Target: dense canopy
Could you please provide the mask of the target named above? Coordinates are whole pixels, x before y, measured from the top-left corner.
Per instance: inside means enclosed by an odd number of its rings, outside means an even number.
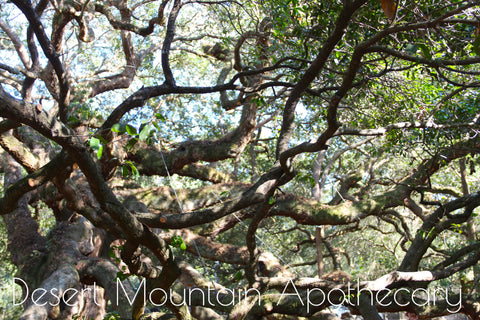
[[[458,313],[480,320],[479,172],[480,130],[480,2],[473,0],[424,1],[364,0],[307,1],[299,0],[165,0],[161,1],[93,0],[0,0],[0,171],[2,175],[0,273],[3,290],[0,296],[0,313],[7,319],[214,319],[333,319],[346,318],[383,319],[381,314],[401,312],[416,320]]]

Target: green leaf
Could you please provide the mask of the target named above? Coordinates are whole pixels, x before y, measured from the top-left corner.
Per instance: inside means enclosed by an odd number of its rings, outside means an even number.
[[[114,132],[120,133],[122,134],[126,132],[126,127],[125,125],[120,123],[117,123],[112,126],[111,131]]]
[[[406,52],[412,54],[412,55],[416,54],[417,50],[418,50],[418,46],[415,44],[408,44],[405,49]]]
[[[422,52],[423,56],[428,59],[431,59],[432,57],[432,56],[428,47],[424,44],[418,44],[418,46]]]
[[[115,311],[107,313],[104,317],[103,320],[119,320],[121,319],[119,313]]]
[[[472,50],[475,54],[480,56],[480,36],[478,36],[474,39],[476,40],[472,43]]]
[[[101,143],[105,145],[106,144],[108,144],[108,141],[106,139],[99,135],[94,136],[99,139]]]
[[[155,115],[156,119],[157,119],[163,122],[166,122],[166,118],[160,113],[156,113]]]
[[[152,123],[156,129],[160,132],[161,130],[160,125],[159,127],[158,123],[154,122]]]
[[[126,150],[131,150],[133,147],[138,141],[138,139],[136,138],[129,140],[126,145],[126,147],[125,145]]]
[[[98,150],[97,153],[97,158],[100,160],[102,156],[104,148],[104,147],[105,146],[101,145]]]
[[[180,249],[184,251],[188,248],[187,247],[185,243],[186,242],[181,241],[183,242],[180,244]]]
[[[125,128],[127,133],[132,136],[136,135],[137,134],[137,130],[132,126],[128,124],[127,124]]]
[[[120,271],[116,273],[116,278],[117,278],[122,281],[126,280],[129,276],[128,274],[125,274],[121,271]]]
[[[81,123],[79,119],[78,118],[74,116],[70,116],[67,120],[68,124],[71,125],[76,125]]]
[[[134,176],[139,176],[139,174],[138,170],[135,166],[131,161],[126,161],[126,164],[130,167],[131,171]]]
[[[122,175],[123,177],[127,177],[129,174],[128,166],[124,165],[123,167],[122,165]]]
[[[131,167],[132,173],[134,176],[139,176],[139,173],[137,168],[132,164],[130,167]]]
[[[240,270],[236,272],[234,277],[236,277],[234,278],[238,281],[242,279],[243,275],[242,271]]]
[[[139,135],[139,139],[142,141],[144,141],[150,136],[151,130],[151,125],[147,124],[142,128],[142,129]]]
[[[99,139],[95,137],[91,137],[89,140],[89,144],[92,149],[97,150],[99,149],[100,145],[100,141]]]
[[[275,202],[274,197],[270,197],[269,202],[270,205],[274,204],[274,200]]]
[[[183,244],[184,242],[181,236],[177,235],[173,235],[175,236],[172,236],[171,241],[171,245],[175,247],[177,247],[181,246],[182,242]]]

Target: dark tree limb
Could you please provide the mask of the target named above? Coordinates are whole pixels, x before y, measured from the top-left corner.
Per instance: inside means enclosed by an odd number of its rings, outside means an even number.
[[[180,9],[182,5],[180,0],[174,0],[173,7],[168,18],[166,35],[163,44],[162,49],[161,60],[162,68],[164,73],[165,81],[165,85],[169,87],[175,86],[175,80],[172,72],[170,67],[169,56],[170,52],[171,44],[174,38],[175,32],[175,23]]]
[[[30,3],[25,0],[13,0],[12,2],[22,11],[29,22],[42,48],[44,53],[53,67],[59,82],[60,92],[59,102],[60,104],[60,119],[65,123],[67,119],[67,108],[70,102],[70,87],[67,73],[56,51],[54,46],[47,36],[43,26],[36,12]]]

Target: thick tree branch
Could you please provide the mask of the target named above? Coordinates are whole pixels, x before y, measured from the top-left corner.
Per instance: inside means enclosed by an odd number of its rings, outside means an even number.
[[[287,150],[290,138],[293,133],[293,125],[295,108],[304,92],[319,73],[324,66],[330,54],[336,45],[342,38],[353,14],[366,2],[364,1],[355,1],[344,6],[340,14],[336,20],[335,29],[326,41],[316,58],[305,72],[302,78],[300,79],[291,93],[285,105],[283,116],[282,126],[279,138],[277,144],[276,156],[278,160],[281,153]],[[336,116],[335,118],[328,121],[336,124]]]
[[[157,17],[151,18],[148,22],[148,26],[142,28],[135,25],[129,22],[120,21],[116,19],[114,15],[106,5],[96,2],[94,5],[94,10],[105,15],[111,25],[114,29],[131,31],[144,37],[150,35],[154,30],[156,24],[162,25],[164,22],[164,9],[169,0],[165,0],[160,4]]]
[[[86,147],[75,134],[73,130],[65,126],[53,118],[49,119],[45,113],[36,114],[36,110],[26,103],[18,101],[9,95],[2,89],[0,92],[0,115],[9,118],[13,118],[30,126],[48,138],[55,141],[64,147],[72,157],[76,159],[80,168],[85,175],[92,191],[103,210],[110,214],[113,219],[118,223],[128,238],[143,244],[155,254],[165,268],[162,271],[163,274],[161,282],[162,288],[168,288],[177,277],[179,273],[178,268],[175,263],[174,258],[167,244],[156,236],[147,228],[143,225],[126,209],[116,197],[106,183],[101,172],[91,157],[89,152]]]
[[[8,36],[11,40],[19,57],[22,62],[22,63],[27,70],[33,67],[33,63],[29,56],[26,48],[20,39],[7,24],[3,19],[0,19],[0,27]]]
[[[174,3],[168,19],[165,39],[163,43],[161,55],[161,60],[162,68],[164,73],[165,81],[165,85],[169,87],[175,86],[175,82],[173,74],[170,67],[169,57],[171,44],[174,38],[175,34],[175,23],[179,12],[182,5],[180,0],[174,0]]]
[[[42,48],[44,53],[53,67],[57,76],[59,82],[60,92],[59,102],[60,104],[60,119],[65,123],[67,119],[67,110],[70,100],[70,87],[67,73],[53,45],[46,34],[45,30],[37,14],[30,3],[25,0],[13,0],[12,2],[22,11],[28,20]]]

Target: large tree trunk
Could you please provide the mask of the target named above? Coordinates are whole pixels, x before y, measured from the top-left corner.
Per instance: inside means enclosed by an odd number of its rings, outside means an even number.
[[[107,310],[108,293],[115,299],[114,283],[116,275],[120,270],[109,261],[108,251],[109,243],[105,241],[105,232],[98,230],[84,217],[72,213],[67,220],[59,220],[52,230],[46,236],[42,235],[37,221],[30,211],[29,202],[34,195],[27,193],[21,198],[15,211],[2,216],[7,226],[8,238],[8,248],[11,254],[11,260],[17,268],[16,283],[22,288],[23,296],[17,299],[17,303],[23,302],[24,311],[21,320],[67,319],[74,315],[90,319],[99,320],[103,318]],[[5,184],[6,188],[22,177],[21,167],[9,156],[3,155],[2,166],[5,173]],[[112,307],[119,312],[122,318],[128,318],[130,314],[130,307],[124,296],[120,296],[122,302],[118,304],[112,300]],[[131,298],[132,293],[131,286],[128,282],[124,282],[124,286]],[[110,292],[106,292],[101,286],[108,288]],[[46,293],[42,296],[45,289]]]

